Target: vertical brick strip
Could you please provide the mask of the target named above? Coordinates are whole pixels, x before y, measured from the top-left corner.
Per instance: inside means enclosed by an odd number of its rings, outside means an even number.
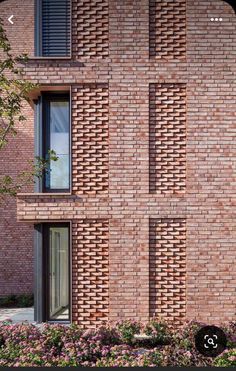
[[[84,327],[93,327],[100,324],[104,321],[108,321],[109,307],[108,287],[109,279],[109,261],[108,234],[109,228],[107,220],[84,219],[86,220],[78,220],[73,222],[72,235],[72,241],[73,245],[72,254],[72,295],[73,321]]]
[[[149,29],[150,39],[149,48],[150,57],[154,57],[158,59],[185,59],[186,41],[186,0],[149,0]]]
[[[150,233],[150,292],[150,317],[161,317],[176,324],[181,323],[185,317],[186,305],[186,296],[185,292],[186,286],[186,223],[184,219],[150,219],[149,233]]]
[[[149,103],[150,116],[149,121],[149,156],[150,160],[149,177],[150,184],[149,185],[150,193],[184,193],[185,189],[186,165],[186,91],[185,84],[167,84],[150,84]]]
[[[109,166],[108,159],[108,84],[80,84],[73,87],[72,92],[72,167],[73,193],[80,194],[88,194],[92,195],[108,193],[108,170]]]
[[[72,5],[72,15],[73,19],[72,26],[72,40],[73,56],[74,58],[89,57],[96,57],[103,58],[108,56],[109,52],[108,38],[109,34],[109,21],[108,16],[109,12],[108,7],[108,0],[73,0]]]

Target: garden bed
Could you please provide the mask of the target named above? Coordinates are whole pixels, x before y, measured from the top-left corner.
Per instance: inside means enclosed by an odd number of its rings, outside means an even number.
[[[112,326],[108,325],[92,330],[83,330],[73,324],[69,327],[61,325],[52,325],[46,324],[40,327],[25,323],[13,325],[9,322],[0,323],[0,366],[95,366],[99,367],[114,366],[227,366],[236,366],[236,322],[224,327],[228,342],[227,350],[215,359],[202,356],[195,348],[194,335],[204,324],[188,323],[178,330],[173,330],[165,323],[154,320],[145,325],[132,321],[125,321]]]

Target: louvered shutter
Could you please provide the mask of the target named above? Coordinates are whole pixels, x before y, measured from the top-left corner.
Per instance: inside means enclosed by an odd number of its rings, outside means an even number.
[[[41,45],[39,49],[42,56],[49,57],[53,57],[70,56],[70,37],[71,31],[70,0],[38,0],[39,2],[38,12],[39,12],[39,24],[41,36],[39,40]]]

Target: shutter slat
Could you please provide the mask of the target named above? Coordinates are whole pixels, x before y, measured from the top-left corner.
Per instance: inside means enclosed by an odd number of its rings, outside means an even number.
[[[70,53],[70,0],[42,0],[42,52],[43,56],[68,56]]]

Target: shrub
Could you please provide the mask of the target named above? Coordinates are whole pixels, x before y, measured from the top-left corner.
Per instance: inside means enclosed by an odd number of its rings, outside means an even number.
[[[63,366],[96,366],[100,367],[111,366],[118,366],[122,367],[131,366],[146,366],[150,367],[163,366],[236,366],[236,348],[229,349],[214,360],[211,358],[202,356],[194,347],[194,335],[201,325],[197,323],[189,323],[181,328],[176,335],[161,321],[154,320],[144,326],[137,322],[131,321],[124,321],[115,326],[105,325],[96,329],[82,330],[78,325],[65,326],[57,324],[46,324],[40,327],[25,323],[21,324],[14,324],[5,322],[0,324],[0,366],[10,367]],[[141,330],[153,335],[156,343],[164,343],[168,340],[172,342],[168,345],[158,345],[152,344],[152,348],[140,348],[134,340],[134,334],[139,333]],[[228,334],[233,333],[235,324],[229,324],[227,328]]]
[[[34,299],[33,294],[22,294],[18,295],[10,295],[2,297],[0,297],[0,308],[4,308],[21,307],[29,307],[33,306],[34,302]]]
[[[162,365],[163,358],[161,352],[155,349],[154,350],[134,349],[127,345],[122,345],[114,347],[110,350],[110,355],[106,358],[102,358],[96,362],[96,367],[132,367],[139,366],[154,367]]]
[[[236,322],[230,322],[227,326],[223,327],[224,332],[225,331],[227,338],[227,347],[235,349],[236,347]]]
[[[182,348],[185,350],[190,350],[195,349],[195,336],[198,331],[203,327],[206,325],[204,324],[199,322],[193,321],[189,321],[182,325],[182,327],[178,330],[176,330],[176,333],[172,335],[172,338],[173,342],[177,347]]]
[[[236,348],[234,349],[230,349],[225,351],[215,359],[214,364],[216,366],[221,367],[225,367],[236,366]]]
[[[34,304],[34,298],[33,294],[21,294],[23,295],[18,295],[17,298],[17,307],[32,307]]]
[[[212,358],[206,357],[202,355],[194,348],[190,350],[187,350],[181,347],[181,345],[176,345],[173,347],[172,345],[164,348],[163,351],[164,362],[165,366],[186,366],[184,367],[195,366],[199,367],[202,366],[211,366],[213,361],[212,362]]]
[[[134,341],[134,335],[140,333],[141,325],[139,322],[128,320],[124,320],[126,321],[119,322],[117,325],[117,326],[121,340],[123,343],[132,345]]]
[[[14,306],[16,302],[16,295],[7,295],[9,296],[0,297],[0,308],[6,308]]]
[[[170,329],[167,324],[167,323],[162,320],[154,319],[152,319],[144,328],[144,333],[152,337],[150,340],[150,344],[154,346],[157,345],[165,345],[170,343],[172,338],[171,330]]]

